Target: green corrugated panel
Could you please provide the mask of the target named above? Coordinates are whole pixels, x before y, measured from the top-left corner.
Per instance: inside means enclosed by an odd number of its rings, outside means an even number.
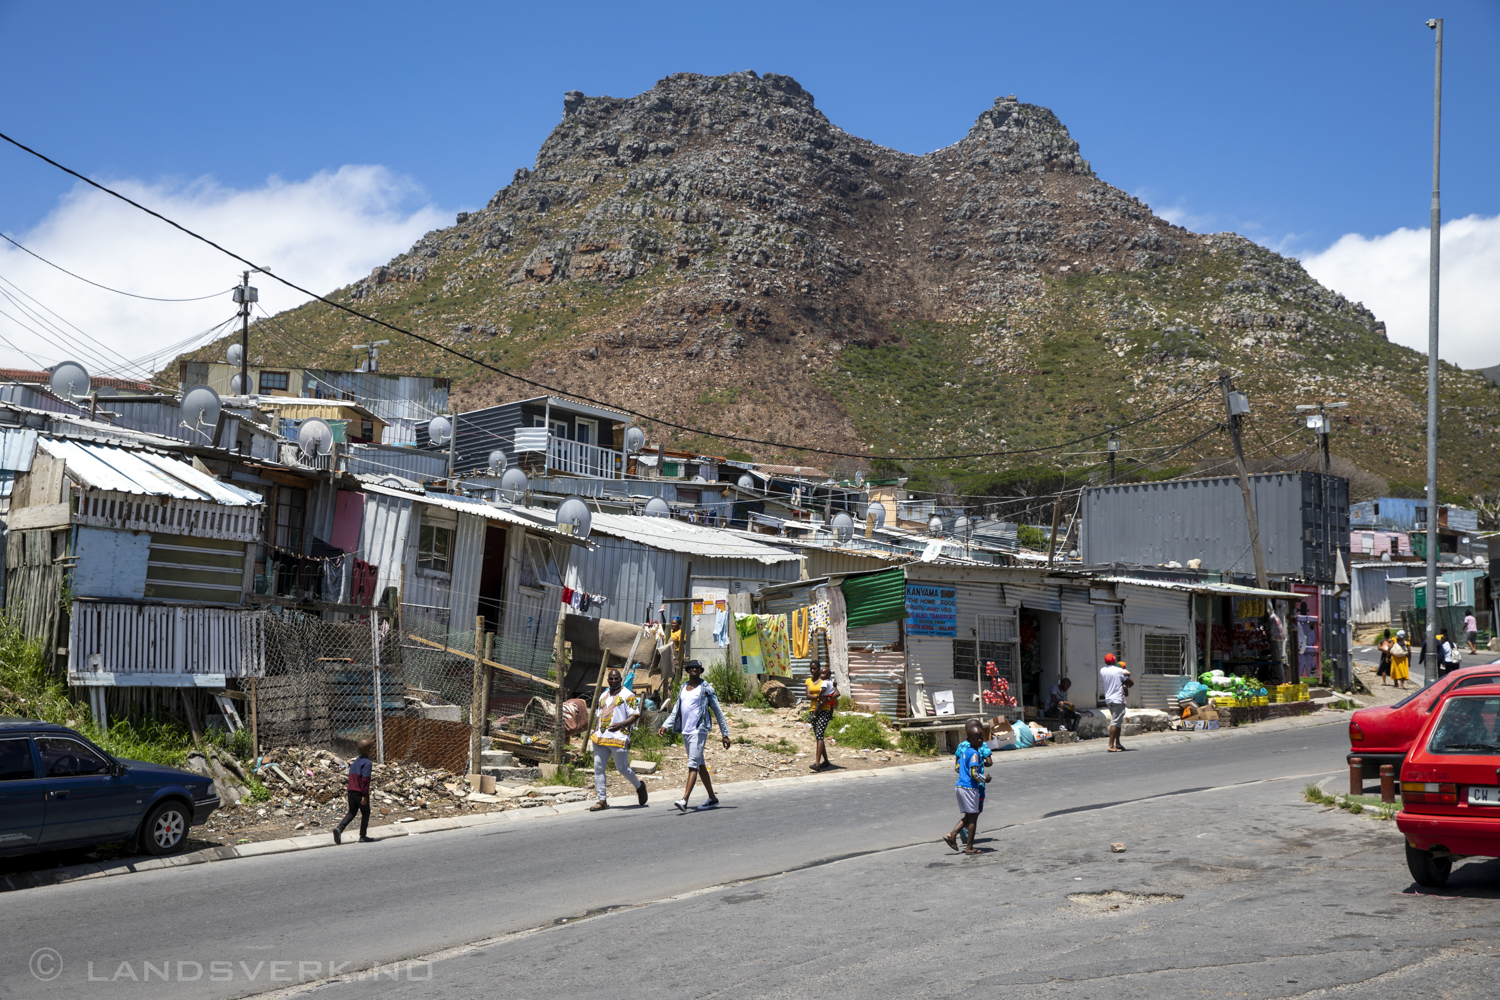
[[[852,629],[860,626],[902,620],[906,617],[905,591],[906,587],[904,570],[899,567],[844,580],[841,586],[848,609],[847,627]]]

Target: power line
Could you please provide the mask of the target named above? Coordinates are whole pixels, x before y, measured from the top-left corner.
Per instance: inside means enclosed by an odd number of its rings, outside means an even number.
[[[140,295],[113,288],[85,278],[54,263],[21,244],[0,231],[0,237],[24,252],[61,272],[95,287],[118,294],[141,300],[172,303],[201,301],[227,294],[228,289],[203,296],[188,298],[164,298]]]
[[[704,430],[554,387],[495,366],[435,340],[361,312],[342,303],[336,302],[286,279],[155,211],[95,181],[1,132],[1,139],[97,189],[130,205],[284,285],[322,303],[366,321],[420,341],[477,366],[545,391],[578,399],[666,427],[710,438],[762,445],[773,448],[866,460],[882,456],[894,461],[927,462],[999,457],[1053,451],[1108,435],[1115,431],[1160,418],[1217,389],[1217,380],[1199,393],[1145,417],[1053,446],[950,455],[878,456],[865,453],[853,453]]]

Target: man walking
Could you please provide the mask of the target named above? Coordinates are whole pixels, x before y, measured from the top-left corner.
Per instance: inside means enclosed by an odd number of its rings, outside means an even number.
[[[1470,654],[1477,654],[1477,621],[1474,613],[1471,611],[1464,616],[1463,627],[1465,635],[1465,640],[1469,648]]]
[[[601,811],[609,808],[606,785],[606,769],[608,760],[612,755],[617,771],[636,789],[639,805],[646,806],[648,798],[647,787],[629,766],[630,730],[640,717],[641,698],[630,689],[624,687],[621,672],[614,667],[607,672],[608,690],[601,696],[596,727],[590,738],[593,748],[597,801],[588,811]]]
[[[723,746],[727,750],[731,744],[727,725],[712,685],[702,681],[703,664],[694,658],[686,662],[684,668],[685,680],[658,733],[664,736],[669,729],[681,733],[687,757],[688,774],[684,796],[673,804],[682,812],[687,812],[689,799],[700,774],[708,800],[700,809],[712,809],[720,803],[713,790],[710,775],[704,759],[704,749],[711,729],[712,719],[716,719],[722,735]]]
[[[1117,665],[1113,654],[1105,654],[1105,666],[1099,670],[1099,678],[1109,719],[1109,739],[1108,752],[1119,752],[1125,750],[1120,740],[1125,718],[1127,692],[1133,684],[1128,670],[1121,664]]]

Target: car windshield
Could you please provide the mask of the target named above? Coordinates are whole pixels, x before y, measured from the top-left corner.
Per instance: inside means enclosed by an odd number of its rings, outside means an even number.
[[[1500,754],[1500,696],[1472,696],[1468,697],[1452,697],[1445,703],[1428,743],[1428,751],[1435,754]]]

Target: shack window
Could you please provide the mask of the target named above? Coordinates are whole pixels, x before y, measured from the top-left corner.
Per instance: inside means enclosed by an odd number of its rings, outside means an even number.
[[[550,584],[556,587],[561,587],[561,577],[557,568],[551,544],[547,541],[535,535],[527,535],[523,547],[519,585],[531,588],[539,588],[546,584]]]
[[[1015,683],[1011,676],[1014,670],[1014,651],[1012,643],[968,640],[953,640],[953,678],[979,682],[981,665],[986,662],[995,662],[1000,674]]]
[[[435,525],[422,525],[419,532],[417,563],[417,569],[445,573],[450,571],[453,537],[453,529]]]
[[[274,544],[280,548],[290,550],[299,554],[303,551],[303,539],[306,514],[307,491],[284,486],[277,489],[275,533]]]
[[[1144,672],[1149,675],[1180,675],[1185,673],[1187,642],[1187,636],[1179,634],[1159,634],[1147,633],[1144,637]]]
[[[259,377],[259,388],[262,393],[273,391],[286,391],[289,387],[289,372],[260,372]]]

